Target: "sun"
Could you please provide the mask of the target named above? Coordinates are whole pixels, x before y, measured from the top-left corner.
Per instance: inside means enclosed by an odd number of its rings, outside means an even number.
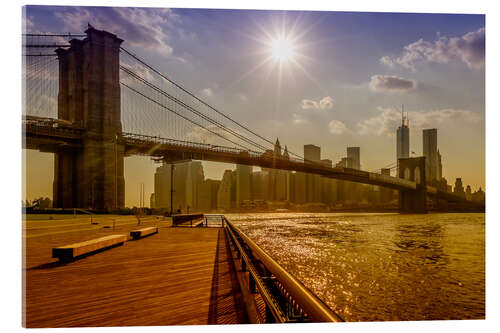
[[[294,47],[293,42],[289,39],[284,37],[280,37],[280,38],[272,40],[270,44],[270,50],[272,57],[280,61],[281,62],[285,62],[292,59],[294,54]]]

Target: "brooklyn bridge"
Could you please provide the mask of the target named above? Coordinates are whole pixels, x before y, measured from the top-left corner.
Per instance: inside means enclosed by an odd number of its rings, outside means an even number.
[[[23,148],[55,153],[54,165],[53,206],[64,208],[90,208],[102,211],[110,211],[124,207],[125,197],[124,158],[133,155],[149,156],[169,163],[182,160],[197,160],[230,163],[301,172],[342,180],[385,187],[399,191],[399,205],[401,213],[426,213],[428,198],[437,202],[465,202],[464,198],[427,185],[425,177],[425,157],[402,159],[398,161],[398,177],[343,167],[332,167],[306,159],[294,153],[276,156],[273,152],[274,142],[209,104],[121,45],[123,41],[114,34],[89,27],[83,35],[53,34],[23,34],[24,53],[24,75]]]

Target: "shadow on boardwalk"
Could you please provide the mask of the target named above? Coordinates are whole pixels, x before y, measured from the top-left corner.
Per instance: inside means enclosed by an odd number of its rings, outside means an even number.
[[[223,229],[219,229],[218,233],[217,248],[214,265],[211,290],[208,318],[208,323],[213,324],[244,323],[248,323],[247,313],[243,310],[245,307],[237,278],[233,261],[231,257],[231,252],[229,243]],[[240,309],[238,312],[233,309]]]

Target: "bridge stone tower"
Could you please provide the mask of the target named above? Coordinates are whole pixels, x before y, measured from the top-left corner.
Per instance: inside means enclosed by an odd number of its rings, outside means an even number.
[[[399,166],[399,178],[402,178],[413,181],[417,183],[417,190],[400,190],[399,195],[399,213],[427,213],[427,201],[425,170],[425,157],[417,157],[415,158],[402,158],[398,160]]]
[[[59,64],[58,118],[80,126],[86,131],[80,149],[59,148],[55,155],[54,180],[53,186],[54,206],[64,208],[90,208],[102,211],[109,211],[124,206],[124,178],[123,173],[124,147],[116,142],[122,131],[120,100],[119,65],[119,51],[122,41],[116,35],[90,27],[85,32],[88,36],[82,40],[76,39],[71,40],[69,49],[57,49]]]

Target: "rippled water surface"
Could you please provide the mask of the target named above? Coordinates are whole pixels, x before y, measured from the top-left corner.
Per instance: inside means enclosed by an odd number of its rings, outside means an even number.
[[[485,317],[485,214],[435,214],[413,215],[385,214],[289,214],[240,214],[227,216],[276,260],[338,313],[348,321],[411,320],[456,319],[479,319]]]

